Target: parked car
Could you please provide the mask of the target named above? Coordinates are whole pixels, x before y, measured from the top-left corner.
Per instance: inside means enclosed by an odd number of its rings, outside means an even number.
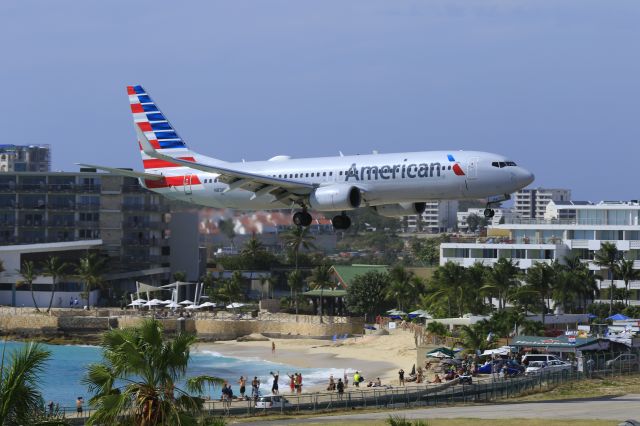
[[[606,368],[611,369],[624,371],[639,370],[640,364],[637,355],[633,354],[621,354],[615,358],[606,362]]]
[[[529,353],[524,355],[522,359],[522,363],[526,365],[526,364],[531,362],[534,361],[539,361],[548,363],[552,361],[562,361],[561,359],[554,355],[546,354],[529,354]]]
[[[552,360],[548,362],[542,361],[530,361],[525,371],[525,375],[538,374],[549,372],[567,371],[571,371],[573,367],[570,363],[558,360]]]
[[[267,396],[263,396],[259,397],[255,404],[255,408],[263,408],[261,409],[276,408],[287,407],[291,405],[287,399],[282,396],[278,395],[269,395]]]

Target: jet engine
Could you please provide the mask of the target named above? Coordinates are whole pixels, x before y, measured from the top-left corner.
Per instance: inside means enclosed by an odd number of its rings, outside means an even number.
[[[310,194],[309,201],[310,206],[313,210],[324,211],[339,211],[352,210],[360,207],[362,199],[360,191],[357,187],[343,184],[336,184],[317,188],[314,192]]]
[[[374,206],[376,213],[384,217],[394,218],[399,217],[411,215],[421,214],[425,211],[426,207],[426,202],[418,202],[414,203],[403,203]]]

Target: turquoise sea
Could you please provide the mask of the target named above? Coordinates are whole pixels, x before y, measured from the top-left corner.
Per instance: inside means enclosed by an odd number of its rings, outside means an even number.
[[[187,377],[204,374],[220,377],[229,381],[235,394],[239,394],[238,378],[242,375],[251,379],[257,375],[261,381],[261,394],[268,394],[271,388],[272,380],[269,372],[279,370],[281,375],[279,383],[281,390],[288,390],[288,379],[285,373],[297,371],[302,373],[305,385],[312,385],[326,382],[331,373],[340,378],[344,371],[335,369],[303,369],[252,358],[231,358],[212,351],[192,351]],[[96,346],[74,345],[46,345],[41,345],[51,351],[52,355],[41,381],[42,385],[41,389],[45,402],[53,401],[63,407],[73,407],[78,396],[83,396],[86,401],[90,396],[86,387],[81,384],[81,380],[85,373],[88,365],[101,360],[101,349]],[[5,354],[5,362],[7,356],[11,351],[24,345],[25,343],[11,341],[6,343]],[[210,390],[210,397],[216,398],[220,396],[220,388]],[[250,393],[249,385],[246,391]]]

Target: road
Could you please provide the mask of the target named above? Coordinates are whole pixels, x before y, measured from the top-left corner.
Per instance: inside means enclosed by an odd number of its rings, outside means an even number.
[[[252,425],[274,425],[312,423],[326,422],[328,424],[347,424],[351,420],[384,420],[390,415],[402,415],[409,419],[460,418],[502,419],[507,418],[568,419],[598,419],[623,421],[629,419],[640,420],[640,394],[632,394],[618,397],[577,400],[532,402],[524,403],[478,404],[470,406],[455,406],[440,408],[413,409],[330,416],[321,416],[304,419],[292,419],[273,421],[241,423],[243,426]]]

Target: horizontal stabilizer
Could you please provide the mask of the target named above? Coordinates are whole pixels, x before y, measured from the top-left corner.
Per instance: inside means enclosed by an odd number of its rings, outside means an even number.
[[[84,167],[94,168],[100,170],[106,171],[116,175],[124,176],[128,177],[145,179],[150,180],[161,180],[165,177],[162,175],[140,172],[135,171],[96,165],[76,163],[78,165]]]

